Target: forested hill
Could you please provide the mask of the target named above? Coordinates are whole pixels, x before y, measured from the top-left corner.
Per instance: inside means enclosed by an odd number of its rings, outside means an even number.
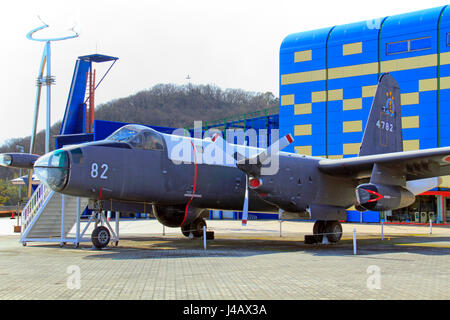
[[[178,86],[171,84],[159,84],[148,90],[142,91],[126,98],[114,100],[99,106],[96,110],[96,119],[126,122],[132,122],[171,127],[178,127],[193,126],[193,121],[198,120],[208,121],[220,119],[243,113],[247,113],[268,108],[278,107],[278,99],[271,92],[261,93],[249,92],[239,89],[224,89],[211,85],[190,85]]]
[[[240,114],[252,112],[269,108],[278,108],[278,99],[270,92],[262,93],[250,92],[239,89],[222,89],[214,85],[186,85],[180,86],[172,84],[158,84],[148,90],[144,90],[125,98],[116,99],[97,106],[94,117],[99,120],[104,120],[137,123],[142,124],[182,128],[187,126],[192,127],[195,120],[210,121],[226,118]],[[29,152],[30,136],[23,138],[12,138],[0,147],[0,153],[7,152],[18,152],[16,145],[25,146],[25,152]],[[0,181],[17,177],[19,171],[0,167]],[[44,154],[44,141],[45,135],[42,130],[38,135],[36,141],[36,154]],[[59,134],[61,122],[52,125],[51,132],[52,137]],[[0,184],[0,206],[2,192]]]

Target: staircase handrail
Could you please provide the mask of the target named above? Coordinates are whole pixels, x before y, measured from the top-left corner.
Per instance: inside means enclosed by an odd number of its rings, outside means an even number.
[[[25,231],[29,223],[33,218],[48,195],[52,190],[42,182],[36,189],[30,198],[22,211],[21,220],[22,218],[22,233]]]

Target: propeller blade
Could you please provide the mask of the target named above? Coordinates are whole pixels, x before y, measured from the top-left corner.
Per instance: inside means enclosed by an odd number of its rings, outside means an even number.
[[[223,151],[229,156],[233,158],[237,161],[242,160],[240,159],[245,159],[245,156],[238,152],[238,151],[234,151],[234,146],[233,148],[225,139],[224,141],[223,137],[218,133],[217,133],[211,138],[212,142],[220,144],[222,147],[223,145]],[[233,151],[235,152],[231,153],[230,153],[230,151]]]
[[[246,183],[245,194],[244,205],[242,215],[242,226],[246,226],[247,225],[248,215],[248,177],[246,177]]]
[[[283,149],[293,142],[294,140],[290,133],[275,142],[271,145],[265,150],[258,155],[260,162],[262,163],[269,158],[269,157],[278,153]]]

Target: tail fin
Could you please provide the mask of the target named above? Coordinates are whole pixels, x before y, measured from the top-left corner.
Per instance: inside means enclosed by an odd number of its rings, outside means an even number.
[[[379,154],[403,151],[402,127],[401,114],[400,88],[396,80],[389,74],[385,73],[380,77],[369,115],[366,125],[360,150],[359,156]]]

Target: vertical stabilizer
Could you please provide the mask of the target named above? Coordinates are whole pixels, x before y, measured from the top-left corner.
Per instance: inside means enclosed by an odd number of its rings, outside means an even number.
[[[386,73],[380,77],[369,115],[369,118],[366,125],[360,150],[359,156],[379,154],[403,151],[401,112],[400,88],[396,80],[390,74]]]

